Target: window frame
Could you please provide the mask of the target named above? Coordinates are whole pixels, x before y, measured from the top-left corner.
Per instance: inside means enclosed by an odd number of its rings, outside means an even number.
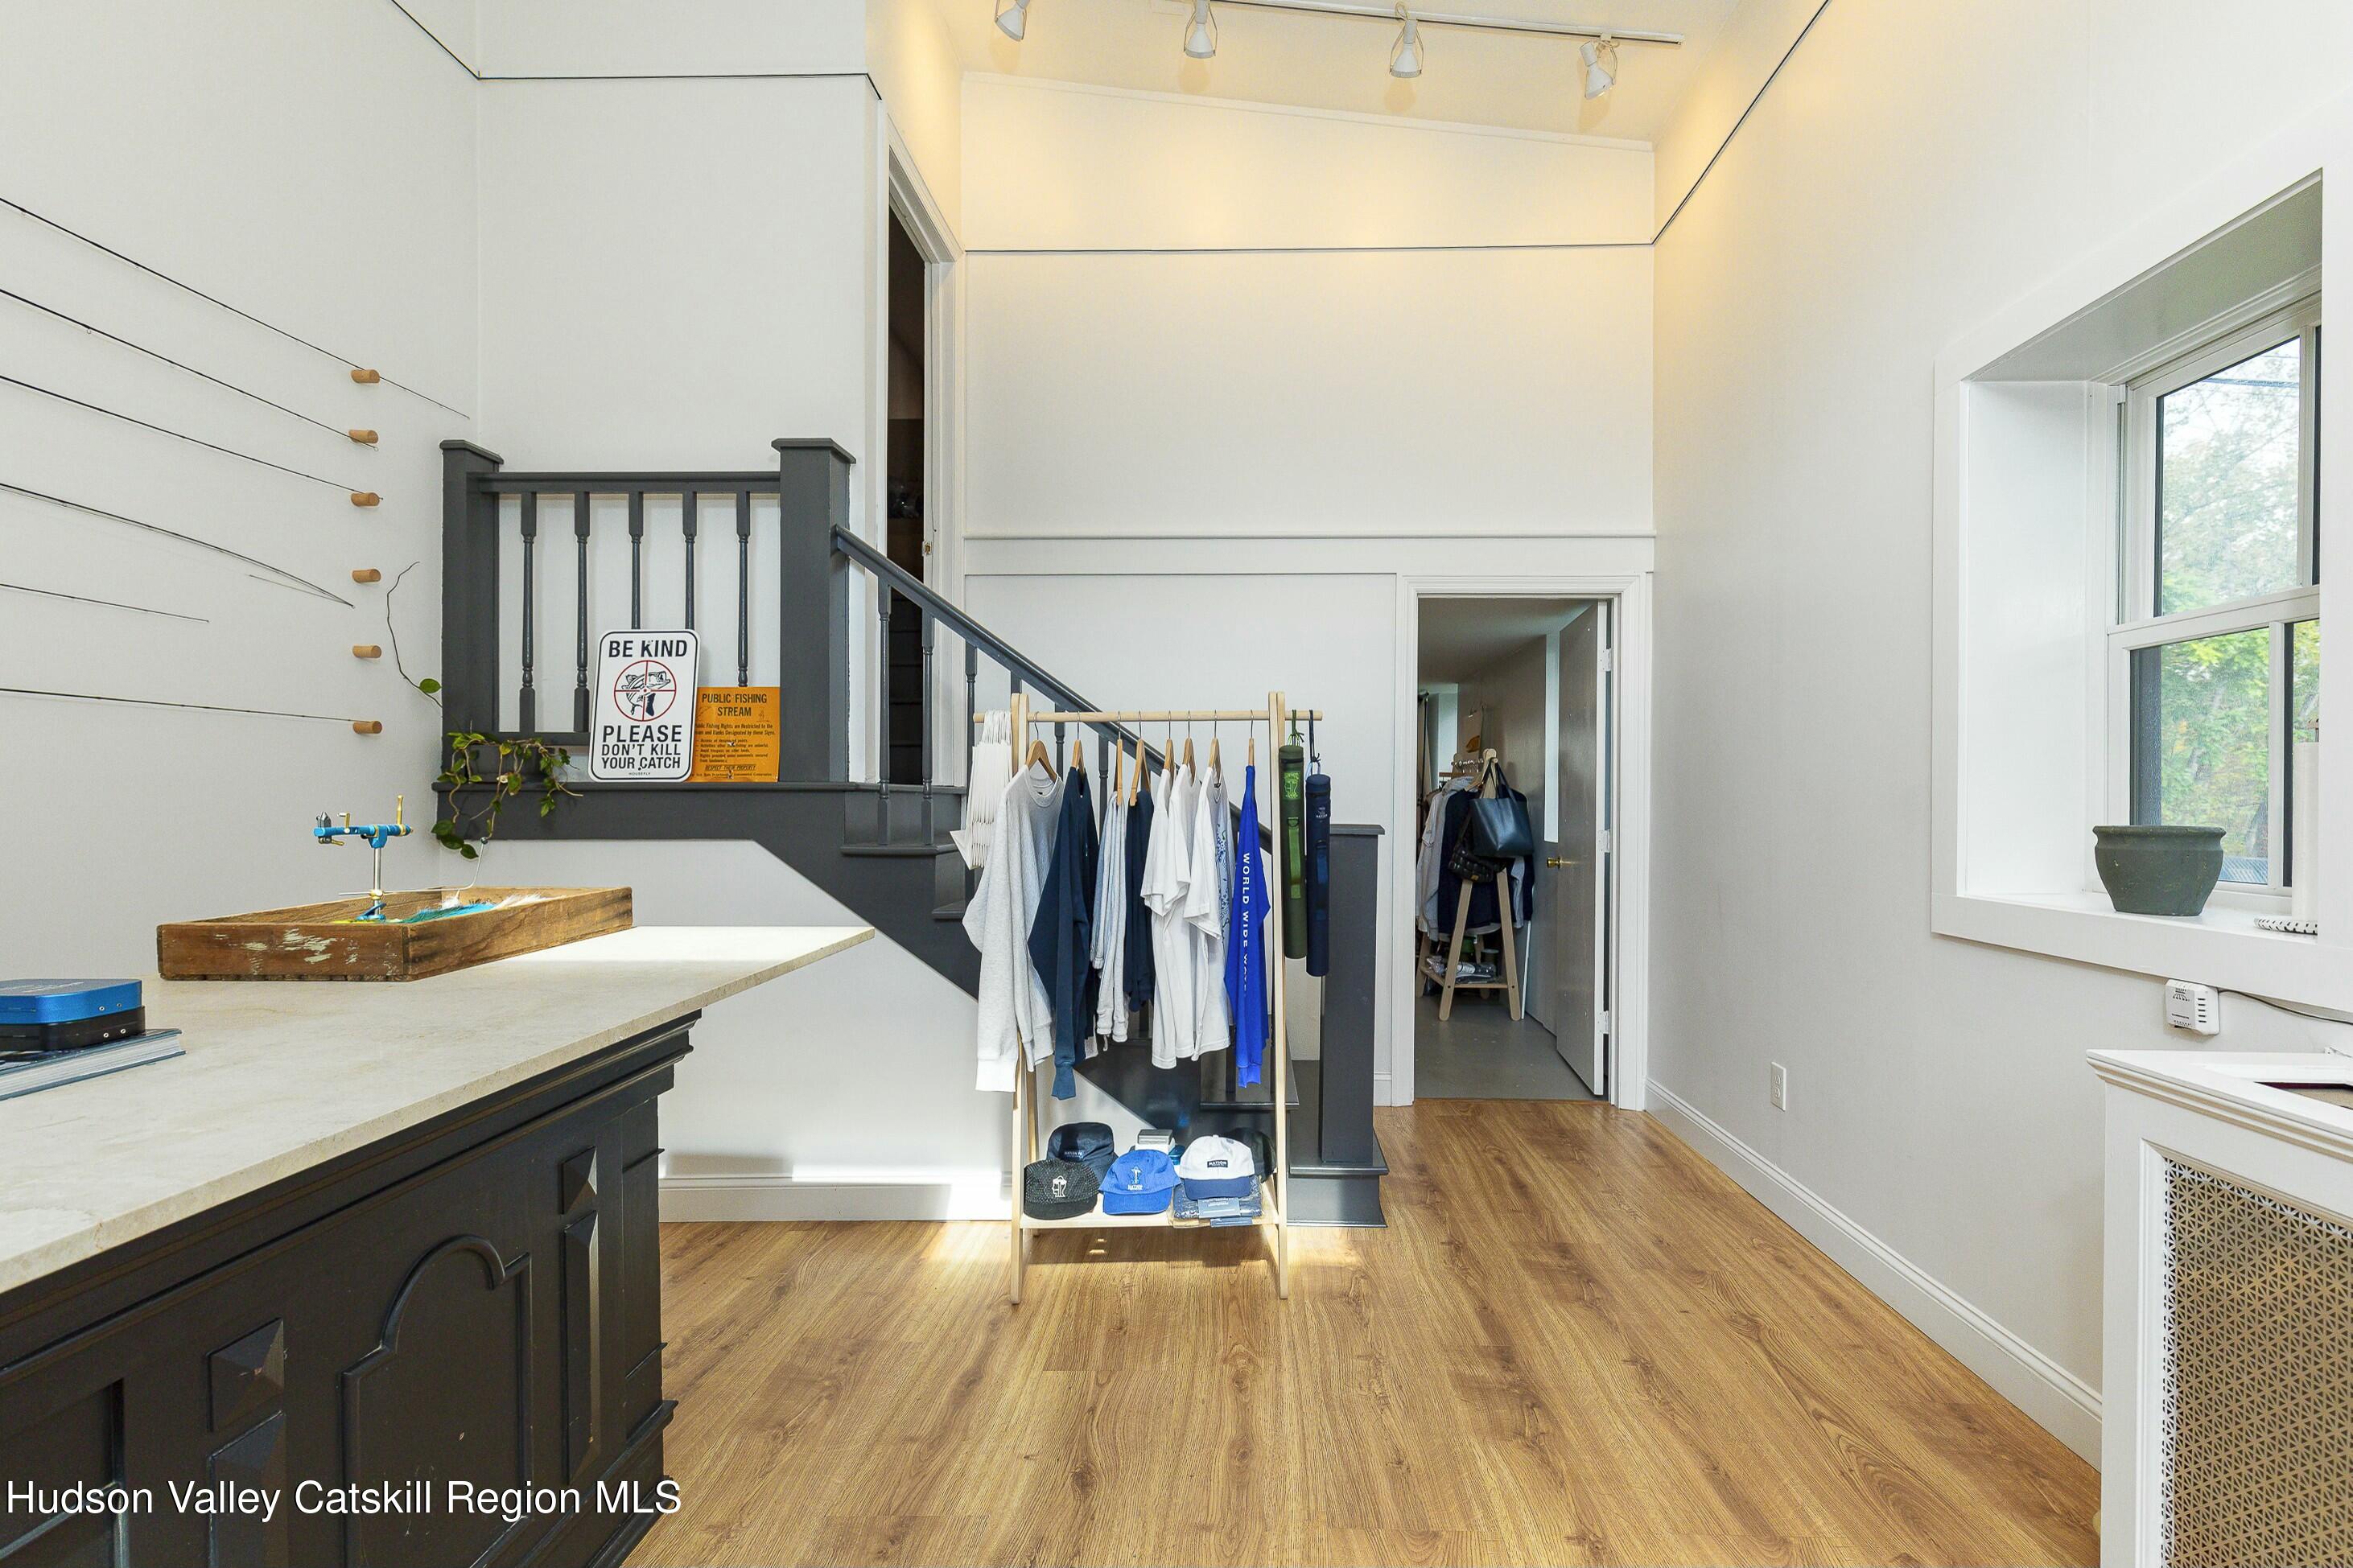
[[[2284,904],[2292,883],[2295,847],[2287,837],[2287,794],[2292,737],[2294,626],[2320,616],[2317,498],[2321,294],[2316,288],[2284,306],[2263,300],[2216,323],[2197,346],[2127,373],[2116,384],[2122,474],[2117,488],[2116,594],[2105,627],[2108,755],[2105,822],[2134,821],[2136,746],[2133,657],[2137,651],[2224,635],[2266,629],[2269,640],[2267,818],[2270,846],[2265,883],[2223,881],[2213,896],[2269,910]],[[2157,614],[2160,572],[2159,404],[2163,397],[2292,340],[2298,341],[2297,584],[2286,589],[2169,614]]]

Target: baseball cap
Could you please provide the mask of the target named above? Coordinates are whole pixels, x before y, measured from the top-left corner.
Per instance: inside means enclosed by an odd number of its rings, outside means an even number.
[[[1115,1158],[1102,1186],[1103,1212],[1107,1215],[1143,1215],[1165,1212],[1169,1206],[1170,1194],[1179,1182],[1174,1164],[1165,1151],[1137,1148]]]
[[[1030,1218],[1049,1220],[1077,1217],[1093,1212],[1099,1191],[1098,1178],[1089,1166],[1076,1162],[1050,1158],[1031,1163],[1025,1167],[1023,1181],[1023,1209]]]
[[[1235,1140],[1210,1134],[1187,1142],[1176,1168],[1187,1194],[1196,1199],[1216,1196],[1242,1196],[1253,1191],[1257,1173],[1249,1148]]]
[[[1087,1165],[1100,1181],[1112,1165],[1116,1152],[1113,1135],[1108,1124],[1093,1121],[1079,1121],[1056,1127],[1048,1138],[1045,1152],[1050,1158],[1072,1161]]]

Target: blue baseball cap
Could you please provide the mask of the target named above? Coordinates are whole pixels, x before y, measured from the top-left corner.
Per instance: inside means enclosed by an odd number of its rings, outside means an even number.
[[[1166,1211],[1178,1179],[1174,1163],[1165,1151],[1138,1148],[1116,1157],[1102,1184],[1102,1212],[1107,1215],[1146,1215]]]

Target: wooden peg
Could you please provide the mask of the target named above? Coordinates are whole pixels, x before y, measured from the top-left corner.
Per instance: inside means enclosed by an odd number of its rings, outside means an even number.
[[[379,503],[381,498],[376,492],[354,491],[350,496],[351,503],[356,507],[374,507]]]
[[[375,369],[354,367],[349,372],[353,382],[364,384],[373,384],[381,382],[380,373]]]
[[[354,443],[372,446],[377,444],[378,438],[377,432],[372,429],[355,429],[346,431],[349,438]]]
[[[362,584],[373,584],[380,581],[382,576],[380,570],[373,568],[361,568],[352,570],[351,575],[353,582]]]
[[[364,735],[374,735],[381,733],[384,727],[381,721],[371,720],[352,721],[352,728],[354,733]]]
[[[353,656],[361,659],[376,659],[381,658],[383,648],[378,645],[363,644],[352,646]]]

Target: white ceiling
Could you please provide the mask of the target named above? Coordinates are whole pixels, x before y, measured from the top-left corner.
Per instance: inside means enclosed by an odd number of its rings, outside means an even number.
[[[1419,683],[1461,683],[1491,667],[1505,656],[1573,620],[1591,601],[1544,598],[1474,598],[1423,597],[1419,602],[1418,647]]]
[[[1026,40],[1016,45],[993,26],[994,0],[940,0],[965,69],[1142,90],[1649,142],[1657,139],[1737,0],[1443,0],[1443,11],[1684,34],[1680,47],[1621,44],[1619,85],[1600,100],[1586,100],[1579,90],[1578,39],[1431,27],[1423,32],[1428,61],[1422,77],[1408,82],[1388,77],[1386,65],[1398,29],[1393,22],[1282,12],[1236,5],[1214,7],[1219,32],[1219,54],[1208,61],[1191,61],[1180,49],[1189,7],[1180,0],[1032,0]]]

